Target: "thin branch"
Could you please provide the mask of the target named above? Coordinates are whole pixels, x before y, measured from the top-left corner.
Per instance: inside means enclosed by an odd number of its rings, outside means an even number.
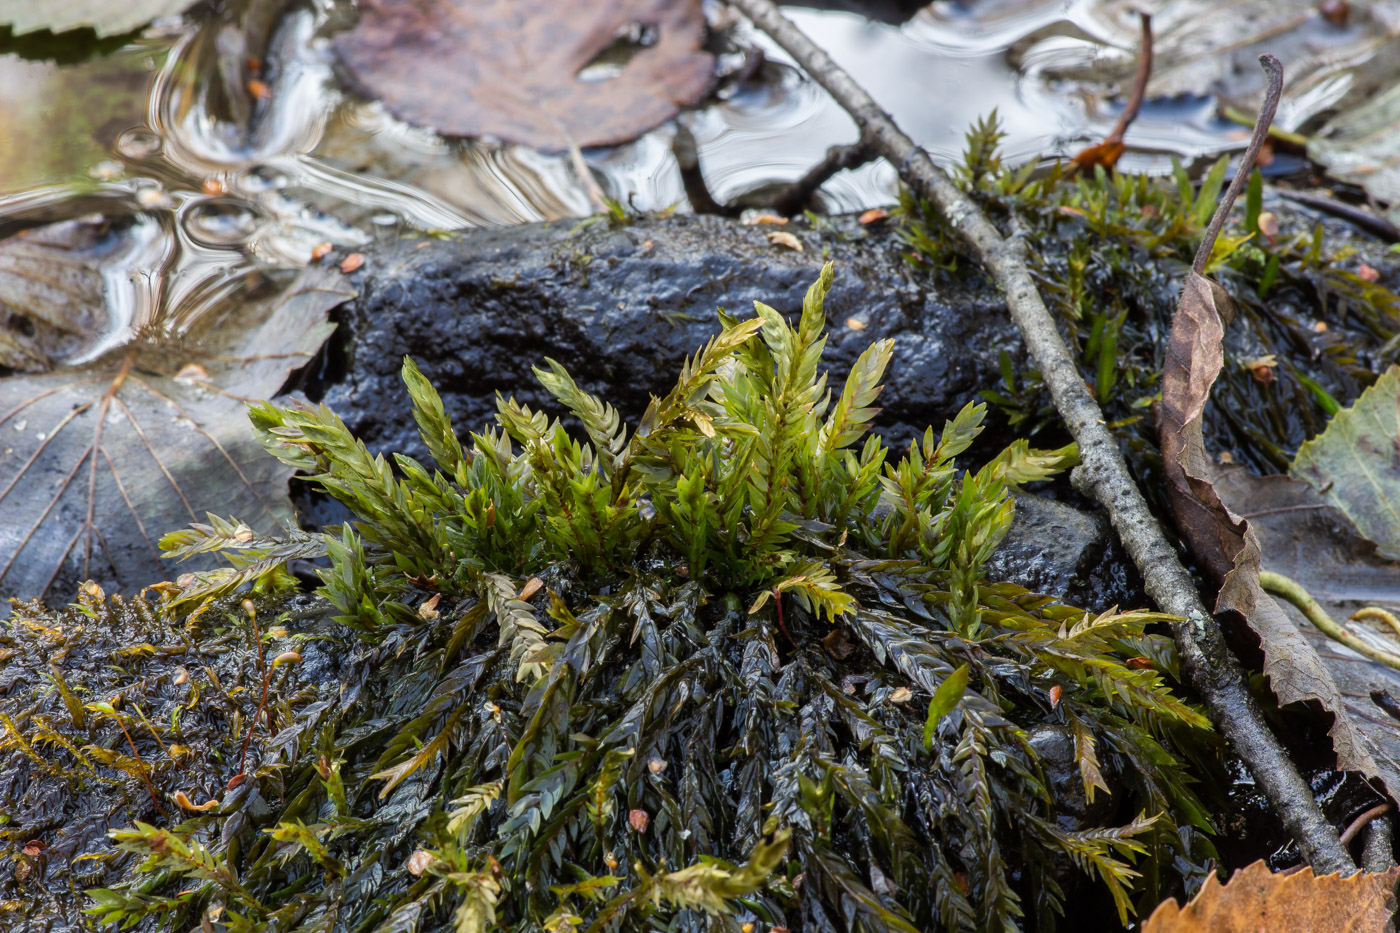
[[[1369,872],[1383,872],[1394,866],[1392,817],[1381,816],[1372,820],[1365,828],[1362,861],[1362,868]]]
[[[1130,99],[1106,141],[1121,143],[1126,132],[1138,115],[1145,97],[1146,87],[1151,74],[1153,62],[1153,36],[1151,28],[1151,15],[1146,12],[1140,12],[1141,28],[1141,42],[1137,70],[1133,89]]]
[[[1121,540],[1142,575],[1148,596],[1165,612],[1184,618],[1171,626],[1189,680],[1205,702],[1215,724],[1245,762],[1309,864],[1319,873],[1354,872],[1353,862],[1298,771],[1267,725],[1247,686],[1243,669],[1228,649],[1219,626],[1211,623],[1193,580],[1170,545],[1131,476],[1099,406],[1087,390],[1077,366],[1037,290],[1020,239],[1005,240],[981,210],[891,119],[870,95],[778,11],[771,0],[729,0],[786,51],[847,110],[875,148],[919,195],[933,203],[1003,291],[1010,311],[1064,421],[1079,445],[1083,465],[1076,470],[1081,486],[1103,504]]]
[[[862,139],[854,143],[830,147],[822,160],[811,168],[807,173],[776,194],[772,201],[773,211],[785,216],[791,216],[805,209],[817,191],[829,180],[841,171],[852,170],[868,163],[877,157],[872,147]]]

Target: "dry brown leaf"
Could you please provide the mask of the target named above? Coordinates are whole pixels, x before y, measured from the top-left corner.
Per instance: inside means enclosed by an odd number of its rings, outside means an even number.
[[[433,854],[420,848],[414,851],[407,860],[406,867],[410,874],[416,877],[421,876],[436,859]]]
[[[1391,915],[1395,908],[1393,889],[1400,868],[1377,874],[1359,873],[1343,880],[1338,874],[1318,877],[1308,868],[1290,875],[1272,874],[1262,860],[1237,871],[1223,886],[1212,873],[1194,899],[1182,909],[1174,898],[1161,903],[1143,926],[1143,933],[1381,933],[1390,929]]]
[[[429,599],[419,606],[418,613],[419,617],[426,621],[432,621],[437,619],[440,613],[437,608],[441,599],[441,593],[436,593]]]
[[[1383,776],[1325,664],[1277,603],[1259,587],[1260,545],[1248,522],[1226,508],[1213,485],[1213,467],[1203,445],[1202,418],[1212,387],[1223,366],[1224,325],[1234,316],[1229,296],[1217,284],[1192,271],[1182,293],[1167,346],[1159,427],[1167,492],[1178,525],[1196,561],[1219,589],[1215,613],[1237,612],[1258,636],[1264,656],[1263,671],[1281,704],[1314,700],[1334,714],[1331,732],[1340,770],[1358,770],[1371,777]]]
[[[202,804],[195,805],[188,797],[183,790],[176,792],[174,800],[180,808],[187,811],[196,812],[208,812],[216,809],[219,805],[218,801],[211,799]]]
[[[856,646],[847,636],[845,630],[837,628],[832,631],[822,639],[824,649],[831,656],[839,660],[850,657],[856,650]]]
[[[701,49],[706,24],[700,0],[418,0],[361,0],[359,24],[334,43],[351,77],[399,118],[455,136],[496,136],[503,140],[551,150],[626,142],[662,123],[705,94],[712,80],[713,57]],[[620,43],[635,24],[645,24],[636,43]],[[630,56],[599,56],[605,51],[632,51]]]

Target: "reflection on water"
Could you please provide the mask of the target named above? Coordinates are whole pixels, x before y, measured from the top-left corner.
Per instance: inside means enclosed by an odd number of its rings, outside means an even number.
[[[327,38],[347,16],[329,0],[318,0],[277,18],[277,4],[252,2],[235,14],[217,14],[154,30],[118,52],[81,65],[59,67],[0,57],[0,118],[25,131],[0,134],[0,232],[96,213],[123,219],[112,228],[121,243],[101,256],[106,323],[66,361],[89,361],[147,331],[176,334],[209,313],[235,313],[238,299],[263,278],[306,263],[319,242],[350,248],[412,230],[438,230],[578,216],[590,212],[590,199],[569,158],[483,141],[448,140],[396,121],[379,105],[338,89]],[[1081,57],[1093,23],[1076,13],[1081,3],[985,1],[974,15],[960,3],[936,3],[900,27],[876,23],[848,13],[791,9],[790,16],[871,91],[938,160],[957,158],[966,126],[995,107],[1007,130],[1006,150],[1012,161],[1076,149],[1108,132],[1118,105],[1043,79],[1064,55]],[[767,60],[754,79],[726,84],[714,102],[679,117],[696,142],[701,173],[720,202],[800,176],[832,145],[855,139],[853,122],[768,39],[741,21],[732,30],[735,46],[762,48]],[[668,124],[627,145],[585,152],[585,161],[605,191],[641,211],[684,207],[685,195],[671,146],[677,128]],[[1164,152],[1193,157],[1233,145],[1206,98],[1147,105],[1129,137],[1138,148],[1123,161],[1126,168],[1165,170]],[[821,192],[829,210],[854,210],[890,202],[896,188],[894,171],[882,161],[838,175]],[[1007,65],[1014,48],[1019,71]]]

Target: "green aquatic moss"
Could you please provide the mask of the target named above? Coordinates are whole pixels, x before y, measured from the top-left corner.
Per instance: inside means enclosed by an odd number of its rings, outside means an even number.
[[[218,749],[209,811],[182,810],[171,799],[190,782],[178,768],[150,771],[151,789],[126,778],[120,798],[132,820],[94,853],[106,871],[86,903],[93,923],[180,931],[201,924],[233,931],[582,930],[871,931],[1052,929],[1068,898],[1093,888],[1123,923],[1211,853],[1187,758],[1209,746],[1207,720],[1168,688],[1178,660],[1150,611],[1093,614],[982,577],[982,567],[1013,519],[1009,488],[1072,464],[1073,451],[1036,452],[1020,441],[979,470],[956,469],[986,413],[974,404],[897,456],[867,431],[894,346],[874,343],[839,385],[821,366],[830,265],[809,292],[796,326],[762,304],[753,318],[722,317],[723,331],[687,361],[670,393],[654,400],[634,430],[553,362],[536,371],[574,426],[501,398],[497,424],[461,439],[433,388],[407,360],[403,376],[432,465],[373,456],[327,408],[260,404],[251,415],[266,448],[351,508],[356,519],[325,534],[260,539],[234,520],[212,520],[164,539],[170,554],[222,551],[232,566],[166,586],[159,617],[248,639],[258,616],[239,608],[233,591],[277,572],[289,558],[326,555],[319,597],[339,636],[288,616],[276,636],[302,638],[301,661],[269,661],[268,739],[253,742],[246,767],[235,752],[258,708],[256,665],[244,651],[238,709],[221,733],[131,732],[144,759],[159,757],[154,738]],[[66,743],[33,749],[36,713],[5,702],[15,726],[3,739],[31,783],[47,768],[75,799],[78,761],[104,719],[62,723]],[[155,688],[143,656],[101,682],[133,702]],[[332,646],[338,665],[305,690],[282,682]],[[1067,767],[1043,757],[1047,738],[1073,750]],[[216,673],[190,667],[190,682],[206,692]],[[40,701],[46,717],[65,701],[52,692]],[[20,849],[24,830],[2,837]]]

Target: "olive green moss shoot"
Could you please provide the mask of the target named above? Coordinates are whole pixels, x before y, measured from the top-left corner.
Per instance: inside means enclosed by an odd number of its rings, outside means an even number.
[[[275,669],[267,724],[239,780],[238,737],[257,712],[257,679],[242,680],[242,710],[220,757],[201,756],[201,767],[239,785],[203,812],[172,802],[192,776],[170,766],[149,771],[166,816],[134,777],[118,783],[131,821],[98,856],[108,873],[87,902],[94,923],[176,931],[207,923],[229,931],[692,931],[852,933],[1053,929],[1068,897],[1096,896],[1126,924],[1187,866],[1209,857],[1208,822],[1183,761],[1211,746],[1206,720],[1167,688],[1178,661],[1150,611],[1089,613],[981,576],[1014,515],[1009,487],[1050,475],[1071,456],[1016,444],[983,468],[959,472],[953,460],[978,434],[985,409],[975,404],[898,455],[868,432],[892,343],[872,344],[838,388],[821,367],[830,265],[808,293],[796,327],[766,305],[751,319],[722,316],[722,331],[685,363],[671,392],[651,403],[635,431],[552,362],[536,372],[580,430],[501,398],[496,425],[460,440],[435,390],[407,360],[402,373],[432,464],[373,456],[326,407],[258,405],[251,420],[267,449],[352,509],[356,519],[326,533],[264,539],[230,519],[166,536],[169,553],[223,552],[231,566],[190,577],[158,607],[163,626],[190,615],[192,631],[250,631],[232,589],[275,576],[291,556],[328,556],[319,598],[355,649],[336,651],[335,689],[280,689],[290,674]],[[94,730],[113,715],[63,718],[61,696],[40,705],[63,742],[34,743],[35,717],[6,723],[5,741],[54,782],[72,781]],[[132,704],[155,688],[137,660],[101,681]],[[145,757],[187,737],[165,722],[132,735]],[[1074,751],[1054,791],[1038,734]],[[330,641],[306,627],[304,654]],[[190,664],[191,682],[209,691],[208,673]]]

